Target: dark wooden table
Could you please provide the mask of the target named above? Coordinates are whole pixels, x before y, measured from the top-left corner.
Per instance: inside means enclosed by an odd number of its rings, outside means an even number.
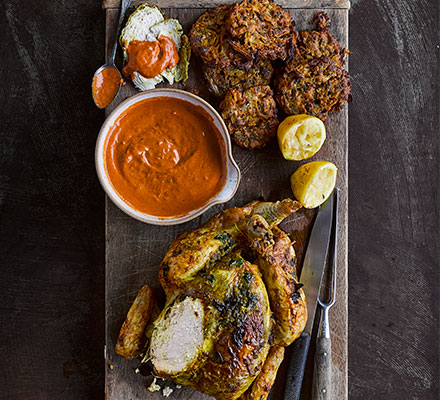
[[[90,77],[104,59],[104,14],[98,1],[4,0],[0,9],[1,62],[0,133],[0,368],[0,399],[103,399],[104,287],[104,195],[95,177],[93,154],[95,137],[105,115],[93,106],[90,95]],[[437,0],[353,0],[350,15],[350,70],[353,82],[354,103],[350,106],[349,169],[349,399],[437,399],[439,392],[439,168],[439,48],[438,27],[439,5]]]

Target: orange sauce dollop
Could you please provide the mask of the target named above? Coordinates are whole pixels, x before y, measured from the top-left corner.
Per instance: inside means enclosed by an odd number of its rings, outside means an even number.
[[[153,78],[158,75],[166,69],[175,67],[179,61],[179,57],[177,49],[174,42],[171,38],[161,35],[158,40],[153,42],[147,41],[142,41],[134,40],[129,43],[127,49],[127,63],[123,69],[123,74],[128,77],[134,78],[134,71],[138,72],[146,78]]]
[[[119,89],[121,82],[121,78],[119,72],[112,68],[106,68],[101,71],[93,78],[92,85],[92,92],[94,100],[96,104],[99,108],[105,108],[111,103]]]
[[[157,97],[141,101],[131,106],[118,118],[110,129],[104,152],[107,174],[114,189],[123,200],[136,210],[159,217],[181,216],[204,205],[222,189],[226,180],[226,160],[224,142],[210,115],[201,108],[183,100],[166,97]]]

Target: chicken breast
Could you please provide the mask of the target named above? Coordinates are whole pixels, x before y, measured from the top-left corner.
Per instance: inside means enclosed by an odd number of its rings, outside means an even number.
[[[164,374],[173,375],[189,369],[196,362],[203,345],[204,309],[201,300],[188,297],[183,300],[175,303],[167,309],[163,317],[156,321],[151,340],[150,353],[151,360],[157,371],[160,371]]]

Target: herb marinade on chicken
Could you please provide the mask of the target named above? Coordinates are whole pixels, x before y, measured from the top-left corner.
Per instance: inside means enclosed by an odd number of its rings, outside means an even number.
[[[288,199],[273,203],[255,201],[240,208],[227,209],[212,218],[198,229],[181,234],[170,246],[160,266],[159,279],[166,294],[166,305],[159,315],[145,330],[139,329],[136,337],[131,330],[129,337],[137,350],[140,337],[147,342],[147,352],[154,369],[155,375],[172,380],[177,384],[188,386],[219,399],[265,399],[269,392],[284,354],[284,348],[297,338],[304,328],[306,320],[306,303],[303,291],[296,278],[296,259],[291,240],[277,225],[300,207],[299,203]],[[131,326],[130,319],[138,323],[146,314],[135,313],[141,303],[137,298],[123,326]],[[119,349],[120,354],[134,354],[130,349],[130,342],[125,340],[125,349]],[[120,335],[127,338],[122,329]]]

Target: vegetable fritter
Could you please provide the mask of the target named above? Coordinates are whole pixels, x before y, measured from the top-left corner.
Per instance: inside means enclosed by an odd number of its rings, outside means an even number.
[[[285,113],[289,115],[304,114],[312,115],[325,121],[329,112],[340,111],[343,104],[347,101],[351,102],[350,76],[343,68],[345,56],[349,51],[341,48],[335,37],[329,32],[330,18],[323,12],[319,12],[312,23],[316,23],[316,30],[300,32],[297,43],[297,50],[293,58],[288,61],[284,68],[275,80],[276,101]]]
[[[192,27],[190,33],[190,41],[193,52],[197,55],[201,57],[203,61],[209,65],[216,65],[222,68],[229,68],[234,66],[238,66],[247,70],[252,64],[252,60],[248,57],[235,51],[229,43],[228,35],[225,23],[227,15],[231,8],[229,5],[222,5],[206,12],[199,17]]]
[[[347,101],[351,101],[350,79],[348,73],[331,59],[324,57],[313,59],[307,62],[298,62],[294,59],[289,61],[280,76],[278,76],[275,82],[276,94],[275,96],[278,104],[287,115],[301,114],[306,114],[315,116],[325,121],[329,112],[340,111],[343,104]]]
[[[311,30],[300,32],[297,42],[297,52],[295,56],[296,59],[301,58],[305,60],[310,60],[316,58],[327,57],[331,59],[341,67],[343,66],[346,54],[348,53],[348,50],[342,49],[335,37],[329,32],[330,24],[330,18],[325,12],[319,12],[311,23],[316,25],[316,30]]]
[[[264,85],[269,85],[273,74],[273,68],[269,60],[257,60],[249,70],[242,68],[230,68],[226,69],[215,66],[204,65],[203,68],[204,75],[209,89],[214,95],[221,97],[225,95],[228,90],[233,88],[238,89],[248,89],[255,86]]]
[[[257,86],[252,88],[244,90],[238,89],[230,89],[227,93],[220,107],[222,117],[225,121],[231,136],[235,143],[242,147],[249,149],[263,148],[276,133],[277,127],[279,123],[277,116],[277,111],[271,88],[268,86]]]
[[[250,57],[266,58],[271,60],[280,59],[284,60],[292,55],[296,40],[296,33],[294,29],[294,21],[292,20],[288,11],[277,5],[271,0],[245,0],[240,4],[235,4],[232,8],[226,20],[227,27],[232,38],[231,44],[237,50]]]

